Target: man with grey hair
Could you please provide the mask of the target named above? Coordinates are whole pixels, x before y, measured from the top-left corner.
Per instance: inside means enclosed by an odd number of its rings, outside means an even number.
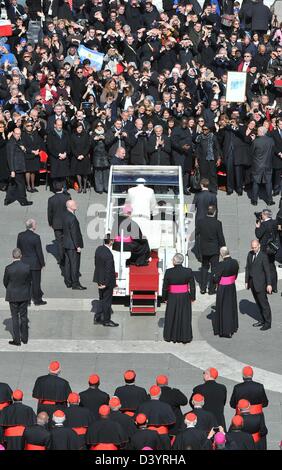
[[[30,267],[22,261],[22,254],[20,249],[16,248],[12,251],[13,262],[7,266],[6,265],[3,281],[3,283],[6,289],[6,301],[9,302],[12,319],[13,331],[13,340],[8,343],[12,345],[20,346],[22,341],[25,345],[28,341],[28,302],[30,298],[31,278],[31,274]]]
[[[39,235],[35,233],[37,227],[35,219],[28,219],[25,224],[27,230],[18,234],[17,243],[17,247],[22,251],[23,262],[29,265],[31,271],[32,283],[31,297],[35,305],[40,306],[48,303],[42,299],[43,293],[41,289],[41,269],[45,266],[45,262],[42,247],[41,240]]]
[[[237,260],[231,258],[229,250],[225,245],[220,248],[220,254],[222,261],[217,264],[213,276],[213,282],[217,284],[216,301],[216,309],[213,313],[212,323],[213,325],[214,334],[221,336],[219,337],[231,338],[234,333],[238,330],[239,323],[238,322],[238,312],[236,288],[235,283],[239,269],[239,265]]]
[[[251,201],[252,205],[257,205],[259,189],[259,184],[264,184],[266,192],[266,199],[267,205],[271,205],[275,204],[272,198],[272,162],[274,151],[275,144],[272,138],[267,136],[266,133],[267,131],[265,127],[262,126],[258,128],[257,137],[253,142],[251,148],[252,174],[253,180],[252,197]]]
[[[163,335],[165,341],[169,341],[187,343],[191,342],[193,337],[192,330],[192,313],[191,302],[194,302],[196,297],[195,282],[192,269],[183,267],[184,257],[181,253],[176,253],[173,258],[172,261],[174,267],[166,270],[164,277],[162,297],[164,302],[168,305],[166,307],[164,329]]]

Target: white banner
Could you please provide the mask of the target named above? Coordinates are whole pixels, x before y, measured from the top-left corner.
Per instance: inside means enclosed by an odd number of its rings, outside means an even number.
[[[246,90],[246,83],[247,73],[245,72],[228,72],[227,86],[226,93],[226,101],[229,102],[245,102]]]

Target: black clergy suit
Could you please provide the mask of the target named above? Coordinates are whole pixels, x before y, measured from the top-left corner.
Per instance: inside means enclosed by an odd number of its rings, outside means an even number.
[[[95,254],[95,268],[94,277],[93,281],[99,285],[105,285],[106,287],[102,289],[99,289],[99,298],[102,304],[102,309],[101,318],[96,318],[97,321],[109,322],[111,319],[111,307],[112,303],[113,289],[116,284],[116,280],[114,260],[113,255],[110,249],[105,245],[104,245],[97,248]]]

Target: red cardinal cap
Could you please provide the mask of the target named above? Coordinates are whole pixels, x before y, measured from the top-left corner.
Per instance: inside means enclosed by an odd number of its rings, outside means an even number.
[[[17,389],[13,392],[13,396],[12,394],[14,400],[22,400],[23,398],[23,392],[19,389]]]
[[[194,422],[197,418],[196,414],[195,414],[191,412],[187,413],[185,416],[185,420],[192,422]]]
[[[243,369],[242,373],[243,377],[252,377],[253,375],[253,370],[251,366],[245,366]]]
[[[250,403],[249,401],[245,399],[241,399],[241,401],[240,399],[237,405],[240,410],[247,409],[250,407]]]
[[[242,416],[238,415],[237,415],[232,418],[232,425],[234,425],[236,427],[241,427],[243,424],[243,420]]]
[[[195,394],[192,399],[194,403],[203,402],[204,400],[204,396],[200,394]]]
[[[121,404],[120,400],[117,396],[113,396],[113,398],[112,396],[109,402],[109,406],[113,408],[119,407]]]
[[[49,365],[49,371],[55,373],[59,371],[60,369],[60,363],[57,361],[52,361]]]
[[[155,385],[154,385],[152,386],[151,386],[149,391],[151,396],[159,396],[161,394],[161,390],[159,386]]]
[[[100,383],[100,377],[96,374],[92,374],[91,376],[90,374],[88,381],[90,385],[96,385]]]
[[[210,378],[211,376],[213,379],[217,379],[218,375],[218,373],[217,369],[216,369],[212,367],[210,368],[209,369]]]
[[[165,375],[160,375],[156,377],[156,384],[159,385],[167,385],[168,383],[168,377]]]
[[[108,416],[110,413],[110,407],[107,405],[101,405],[99,408],[99,412],[100,416]]]
[[[63,418],[65,417],[65,413],[61,410],[56,410],[53,414],[53,416],[59,418]]]
[[[131,381],[135,379],[136,375],[135,371],[133,370],[127,370],[126,372],[125,370],[124,377],[125,381]]]
[[[68,403],[72,404],[76,404],[79,403],[80,399],[79,394],[74,392],[73,392],[69,394],[68,399],[67,398]]]
[[[141,413],[139,413],[136,417],[135,422],[136,424],[141,425],[145,424],[147,422],[147,418],[145,414]]]

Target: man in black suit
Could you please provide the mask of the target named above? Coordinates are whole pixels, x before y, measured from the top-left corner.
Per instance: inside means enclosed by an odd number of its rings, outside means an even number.
[[[264,331],[271,328],[271,309],[267,297],[267,293],[272,294],[271,276],[269,263],[267,255],[262,250],[258,240],[253,240],[251,243],[251,251],[248,253],[245,274],[246,289],[251,288],[252,293],[261,315],[262,319],[252,325],[255,327],[261,327],[260,330]]]
[[[95,268],[93,282],[98,283],[99,297],[101,304],[101,314],[96,316],[94,322],[96,324],[101,324],[107,327],[116,327],[120,325],[112,321],[111,318],[111,310],[113,290],[116,284],[116,280],[114,260],[111,248],[114,240],[107,236],[104,241],[104,245],[97,247],[95,254]]]
[[[202,257],[202,262],[200,286],[201,294],[205,294],[207,289],[209,268],[211,265],[211,270],[212,278],[216,266],[219,261],[220,248],[225,245],[225,239],[223,234],[222,223],[216,219],[216,206],[209,206],[208,211],[206,216],[198,221],[195,232],[195,237],[199,239],[200,252]],[[211,278],[209,285],[208,293],[211,295],[215,294],[215,287]]]
[[[63,221],[64,215],[66,211],[66,202],[71,199],[70,195],[66,194],[63,189],[64,184],[60,181],[54,181],[53,186],[56,193],[48,199],[48,220],[49,226],[53,228],[55,238],[57,242],[58,250],[58,264],[62,267],[64,264],[64,256],[63,233]]]
[[[7,160],[10,173],[10,182],[7,191],[5,200],[3,205],[8,205],[12,203],[17,200],[22,206],[32,205],[34,203],[31,201],[27,201],[26,196],[25,183],[25,179],[26,165],[25,158],[26,148],[22,145],[21,134],[21,129],[16,127],[14,130],[12,135],[7,144]]]
[[[16,248],[12,251],[13,261],[10,265],[6,266],[3,281],[3,283],[6,289],[6,301],[9,302],[13,326],[13,340],[8,343],[17,346],[21,346],[21,340],[25,345],[28,341],[28,320],[27,316],[28,312],[28,302],[30,298],[31,280],[31,274],[30,267],[22,261],[22,254],[20,249]]]
[[[206,178],[202,178],[200,182],[201,187],[201,191],[195,194],[193,201],[193,203],[195,206],[196,215],[195,222],[196,226],[198,221],[204,218],[207,214],[209,206],[215,206],[217,210],[217,198],[216,194],[209,191],[209,180]]]
[[[273,196],[279,195],[282,191],[282,134],[282,117],[277,120],[277,129],[272,132],[271,135],[275,143],[274,152],[272,163],[273,171]]]
[[[43,293],[41,289],[41,271],[45,264],[40,236],[34,233],[37,227],[35,219],[28,219],[26,222],[26,231],[18,234],[17,243],[17,247],[21,250],[23,262],[29,265],[31,272],[32,280],[32,284],[31,297],[35,305],[39,306],[47,304],[47,302],[42,300]]]
[[[81,251],[84,247],[82,235],[80,229],[79,223],[75,215],[75,211],[77,210],[77,203],[73,200],[68,200],[66,203],[66,211],[63,220],[63,244],[65,252],[65,268],[64,273],[65,283],[68,288],[72,287],[73,290],[85,290],[86,288],[81,285],[79,281],[80,271],[80,259]]]
[[[261,250],[267,254],[269,262],[270,268],[271,277],[272,293],[278,293],[277,286],[278,278],[275,263],[275,253],[268,253],[268,242],[276,239],[277,233],[277,221],[272,219],[272,210],[265,208],[261,213],[261,217],[256,223],[255,235],[259,241],[261,245]]]

